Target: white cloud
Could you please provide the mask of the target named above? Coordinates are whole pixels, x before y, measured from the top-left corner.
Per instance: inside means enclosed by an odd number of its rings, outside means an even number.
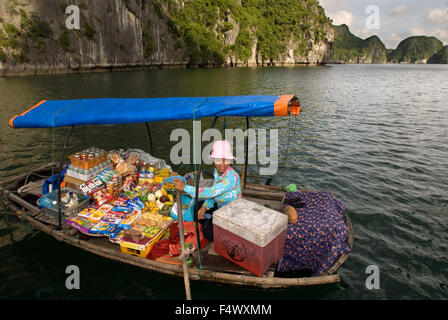
[[[336,25],[346,24],[349,27],[351,27],[354,21],[354,15],[348,11],[340,10],[335,12],[330,12],[328,13],[329,17],[333,20],[333,24]]]
[[[445,44],[443,45],[447,45],[448,41],[448,32],[447,30],[443,30],[439,28],[433,29],[428,31],[420,28],[410,28],[409,31],[409,35],[412,36],[417,36],[424,35],[429,37],[433,36],[440,40]]]
[[[447,24],[448,22],[448,8],[441,10],[443,9],[434,8],[427,14],[426,18],[429,22],[439,24]]]
[[[409,30],[410,35],[412,36],[416,36],[425,35],[426,33],[424,29],[416,27],[411,27]]]
[[[446,30],[438,29],[438,28],[429,32],[429,35],[434,36],[440,40],[446,45],[448,44],[448,31]]]
[[[396,33],[392,33],[391,35],[384,39],[384,41],[383,41],[387,49],[388,48],[395,49],[398,45],[405,37]]]
[[[320,5],[325,9],[331,11],[336,11],[340,9],[342,7],[351,5],[350,1],[344,0],[319,0]]]
[[[403,4],[401,4],[397,6],[389,13],[389,15],[394,16],[400,15],[407,11],[407,7]]]

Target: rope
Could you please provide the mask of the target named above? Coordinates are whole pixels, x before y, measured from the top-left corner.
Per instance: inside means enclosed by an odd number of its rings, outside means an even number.
[[[27,234],[31,234],[32,233],[32,229],[29,224],[27,220],[26,219],[27,213],[26,215],[26,210],[23,210],[22,215],[21,213],[21,218],[26,230]]]
[[[41,178],[47,178],[47,176],[40,175],[31,171],[31,173],[30,171],[26,177],[25,181],[23,185],[24,187],[27,183],[28,181],[28,179],[32,174]]]
[[[6,206],[3,201],[7,198],[7,194],[2,192],[1,194],[0,201],[2,204],[4,209],[3,214],[4,219],[7,231],[10,236],[11,241],[14,242],[14,236],[10,226],[8,215],[10,215],[11,214]]]
[[[289,113],[288,120],[288,135],[287,146],[285,154],[284,165],[286,167],[288,151],[289,151],[290,138],[291,128],[291,116]]]
[[[225,131],[227,128],[227,126],[226,117],[223,117],[223,122],[221,131],[222,133],[223,138],[225,135]]]
[[[52,163],[55,163],[54,158],[54,154],[55,136],[55,132],[54,121],[53,119],[52,136],[52,157],[51,159]],[[54,174],[54,167],[56,167],[52,165],[51,170],[51,175],[53,178]],[[52,187],[53,189],[53,184]],[[52,181],[53,183],[53,180]]]

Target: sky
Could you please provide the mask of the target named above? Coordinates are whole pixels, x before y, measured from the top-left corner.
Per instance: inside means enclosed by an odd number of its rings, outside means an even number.
[[[388,49],[395,49],[401,41],[410,36],[421,35],[434,36],[440,40],[446,45],[448,45],[448,0],[348,0],[319,0],[326,13],[333,21],[333,25],[347,24],[353,34],[363,39],[373,35],[377,35],[381,39]]]

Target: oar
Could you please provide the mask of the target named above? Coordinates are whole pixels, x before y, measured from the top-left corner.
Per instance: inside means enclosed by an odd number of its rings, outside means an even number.
[[[182,253],[180,258],[183,263],[184,281],[185,285],[186,297],[187,300],[192,300],[191,295],[188,266],[187,265],[188,254],[190,253],[186,252],[184,235],[183,216],[182,209],[182,204],[181,195],[179,190],[177,190],[176,195],[178,221],[181,250]]]

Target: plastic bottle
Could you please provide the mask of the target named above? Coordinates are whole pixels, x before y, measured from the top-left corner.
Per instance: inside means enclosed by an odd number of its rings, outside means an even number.
[[[153,183],[153,180],[155,176],[154,169],[152,166],[150,166],[148,172],[148,181],[149,183]]]
[[[139,179],[139,184],[142,185],[147,181],[147,174],[148,176],[147,168],[145,163],[144,162],[141,168]]]
[[[73,208],[76,208],[78,205],[78,198],[76,194],[75,195],[72,191],[68,192],[70,193],[70,198],[69,203],[72,205],[69,205]]]

